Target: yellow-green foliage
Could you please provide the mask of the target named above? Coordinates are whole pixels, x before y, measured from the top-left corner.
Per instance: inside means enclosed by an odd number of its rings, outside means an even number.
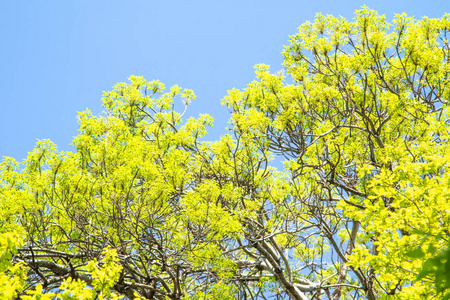
[[[24,287],[26,276],[26,269],[24,264],[21,263],[11,264],[12,255],[16,252],[17,247],[20,247],[23,241],[21,235],[15,232],[0,233],[0,297],[3,299],[12,299],[17,296],[17,292],[20,292]]]
[[[354,22],[328,15],[317,14],[315,22],[307,22],[299,27],[299,32],[290,38],[290,45],[285,47],[284,54],[286,71],[294,80],[295,84],[286,84],[283,74],[270,74],[268,66],[262,65],[255,66],[256,78],[244,91],[231,90],[224,101],[233,114],[232,119],[237,128],[247,130],[266,143],[268,138],[274,150],[291,157],[284,163],[292,175],[295,189],[292,193],[300,198],[315,194],[321,198],[340,200],[336,208],[344,212],[342,216],[361,223],[356,245],[347,265],[375,275],[376,279],[373,283],[378,297],[394,291],[398,299],[430,298],[435,294],[433,280],[416,280],[424,262],[446,246],[449,238],[450,215],[449,172],[450,155],[449,134],[450,67],[448,38],[450,27],[450,15],[446,13],[442,19],[425,18],[418,21],[404,14],[396,15],[391,24],[384,17],[365,7],[356,12]],[[310,248],[300,245],[296,250],[299,256],[308,255]],[[349,237],[343,230],[341,239],[345,241]],[[409,255],[415,251],[420,251],[421,255]]]

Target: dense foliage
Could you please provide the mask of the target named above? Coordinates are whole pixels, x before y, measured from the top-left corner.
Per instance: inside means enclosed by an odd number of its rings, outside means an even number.
[[[376,12],[364,7],[355,13],[355,22],[318,14],[315,21],[303,24],[283,52],[286,73],[271,74],[267,65],[256,65],[256,79],[243,90],[231,89],[223,101],[232,114],[232,130],[217,141],[204,141],[207,127],[212,125],[212,118],[207,115],[186,119],[174,109],[174,101],[182,101],[186,106],[196,97],[191,90],[173,86],[167,93],[162,83],[131,75],[129,84],[120,83],[103,96],[104,115],[95,117],[89,110],[78,114],[80,129],[73,142],[76,152],[61,152],[49,141],[40,141],[22,164],[5,157],[0,165],[0,295],[2,299],[289,299],[409,299],[442,297],[447,293],[449,263],[446,250],[450,236],[450,128],[449,124],[450,76],[450,15],[445,13],[444,18],[415,20],[405,15],[397,15],[390,25]],[[284,167],[277,170],[271,160],[282,157]]]

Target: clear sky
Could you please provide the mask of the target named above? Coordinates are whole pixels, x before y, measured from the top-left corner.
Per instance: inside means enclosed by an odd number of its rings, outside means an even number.
[[[102,112],[100,99],[103,91],[110,90],[115,83],[126,81],[129,74],[144,76],[147,80],[158,79],[168,86],[175,84],[195,90],[197,98],[189,109],[189,114],[210,113],[215,119],[215,126],[210,130],[209,139],[215,139],[225,132],[229,115],[225,107],[220,106],[220,101],[230,88],[243,88],[254,79],[253,66],[259,63],[269,64],[274,72],[281,69],[283,45],[287,45],[289,36],[295,33],[299,25],[308,20],[313,20],[316,13],[339,15],[351,20],[355,10],[365,4],[391,20],[395,13],[405,13],[417,17],[440,17],[446,12],[450,12],[450,0],[376,0],[367,1],[331,0],[274,0],[270,1],[196,0],[173,1],[167,0],[104,0],[11,0],[0,3],[0,156],[11,156],[20,161],[32,150],[37,139],[49,139],[57,144],[59,150],[73,150],[69,143],[77,133],[76,113],[89,107],[96,115]]]

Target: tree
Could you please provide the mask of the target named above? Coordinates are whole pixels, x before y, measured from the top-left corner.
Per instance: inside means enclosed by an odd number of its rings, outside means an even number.
[[[450,18],[415,20],[405,15],[396,15],[391,26],[376,12],[365,7],[355,12],[355,22],[318,14],[315,22],[302,25],[284,50],[285,68],[291,82],[287,82],[282,73],[271,74],[265,65],[256,66],[256,79],[243,91],[232,89],[223,101],[231,112],[233,128],[217,142],[200,141],[213,119],[206,115],[182,121],[183,114],[174,111],[174,100],[180,96],[186,107],[195,96],[192,91],[174,86],[165,94],[163,84],[131,75],[129,84],[119,83],[102,98],[105,115],[97,117],[86,111],[79,114],[80,132],[73,142],[76,152],[61,152],[49,141],[40,141],[21,166],[13,159],[6,157],[0,166],[1,232],[0,284],[5,288],[4,298],[41,299],[179,299],[373,299],[394,296],[399,299],[431,298],[436,295],[434,278],[428,261],[448,245],[450,209],[449,141],[450,51],[448,41]],[[277,170],[271,160],[283,157],[283,170]]]

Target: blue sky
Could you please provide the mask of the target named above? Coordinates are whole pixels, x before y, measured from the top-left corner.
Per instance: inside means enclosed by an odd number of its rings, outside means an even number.
[[[11,156],[20,161],[32,150],[37,139],[49,139],[57,144],[59,150],[73,150],[69,144],[77,132],[76,113],[89,107],[96,115],[102,112],[100,99],[103,91],[110,90],[115,83],[126,81],[129,74],[144,76],[147,80],[158,79],[168,86],[175,84],[194,90],[198,97],[189,108],[189,114],[210,113],[215,119],[215,125],[208,137],[213,140],[224,133],[229,114],[219,103],[229,89],[244,87],[254,79],[253,66],[259,63],[270,64],[272,71],[280,70],[282,61],[281,53],[283,45],[287,45],[289,36],[295,33],[299,25],[308,20],[313,20],[316,13],[340,15],[352,20],[354,11],[365,4],[391,20],[395,13],[405,12],[418,18],[423,16],[440,17],[446,12],[450,12],[450,0],[421,1],[417,0],[339,1],[324,0],[222,1],[169,1],[129,0],[125,1],[69,0],[12,0],[2,2],[0,12],[0,156]]]

